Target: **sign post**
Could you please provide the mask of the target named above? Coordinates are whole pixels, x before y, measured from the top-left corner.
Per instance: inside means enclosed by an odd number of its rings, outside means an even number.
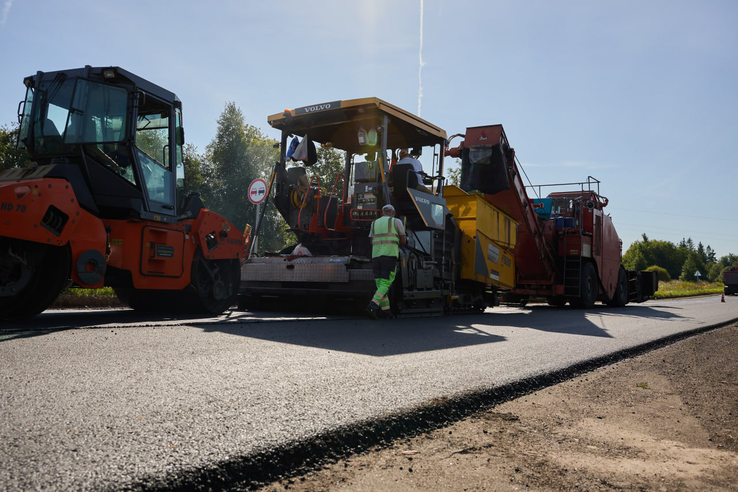
[[[260,230],[259,225],[261,204],[257,202],[256,206],[255,227],[256,232]],[[252,239],[253,245],[251,249],[252,253],[257,251],[258,243],[258,235],[254,235]]]
[[[261,178],[257,178],[252,181],[248,189],[248,198],[251,203],[256,205],[256,216],[254,229],[255,233],[252,239],[252,244],[250,249],[252,252],[256,251],[258,243],[258,232],[260,229],[259,224],[260,220],[261,204],[266,200],[267,194],[267,184],[265,180]]]

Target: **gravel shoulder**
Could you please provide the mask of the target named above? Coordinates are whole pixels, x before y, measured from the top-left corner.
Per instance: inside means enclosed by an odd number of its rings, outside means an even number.
[[[584,375],[497,406],[450,426],[325,466],[320,470],[269,484],[260,490],[401,491],[430,490],[634,490],[738,490],[738,324],[698,335],[657,350],[594,371]]]

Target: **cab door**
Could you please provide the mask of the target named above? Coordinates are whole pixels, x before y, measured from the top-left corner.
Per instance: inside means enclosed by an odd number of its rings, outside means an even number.
[[[163,223],[159,225],[147,225],[141,229],[141,256],[140,273],[145,276],[172,277],[177,278],[182,276],[185,270],[184,259],[185,233],[177,228],[166,225],[176,222],[176,194],[177,162],[181,160],[180,145],[171,145],[175,140],[175,114],[173,105],[144,92],[139,92],[139,102],[136,122],[135,151],[146,201],[146,212],[141,214],[143,218]]]
[[[173,218],[176,214],[176,178],[174,164],[176,160],[174,147],[172,143],[174,139],[174,108],[170,104],[144,92],[139,92],[139,104],[137,113],[135,143],[135,150],[146,200],[146,211],[154,215],[154,220],[159,216],[168,216]]]

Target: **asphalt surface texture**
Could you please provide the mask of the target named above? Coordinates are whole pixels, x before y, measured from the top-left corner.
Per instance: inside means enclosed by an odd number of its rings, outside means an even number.
[[[481,314],[374,321],[358,317],[267,313],[229,312],[218,318],[179,318],[146,317],[127,310],[91,311],[49,311],[24,324],[5,323],[0,329],[0,488],[9,490],[54,489],[147,489],[229,487],[247,489],[271,478],[266,462],[284,469],[306,462],[304,455],[319,455],[325,451],[316,441],[340,448],[342,436],[352,441],[345,449],[361,449],[363,438],[367,444],[404,415],[416,415],[403,423],[423,429],[418,420],[436,418],[428,409],[471,398],[551,374],[565,375],[568,368],[582,366],[659,341],[738,320],[738,297],[708,296],[688,299],[656,301],[615,309],[599,306],[587,311],[536,305],[528,308],[498,307]]]

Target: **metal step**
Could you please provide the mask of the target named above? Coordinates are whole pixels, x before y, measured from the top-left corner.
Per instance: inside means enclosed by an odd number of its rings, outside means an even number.
[[[440,308],[432,307],[426,307],[404,308],[400,311],[399,316],[404,318],[408,317],[421,316],[427,316],[431,315],[436,316],[442,316],[444,313],[442,305]]]

